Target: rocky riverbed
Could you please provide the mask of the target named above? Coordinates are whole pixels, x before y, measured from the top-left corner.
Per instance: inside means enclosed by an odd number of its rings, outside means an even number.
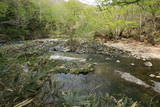
[[[33,72],[45,72],[49,73],[52,78],[52,82],[57,81],[61,83],[60,86],[64,88],[61,89],[74,90],[78,90],[82,87],[81,93],[89,93],[87,92],[99,93],[106,94],[104,93],[114,94],[118,94],[120,93],[132,98],[136,101],[141,101],[145,104],[150,101],[152,97],[156,95],[155,102],[158,101],[158,104],[160,104],[159,101],[158,96],[160,92],[160,82],[159,78],[160,74],[160,61],[157,59],[138,58],[132,56],[132,52],[121,49],[116,47],[110,46],[106,46],[106,44],[96,43],[98,42],[78,41],[74,41],[59,39],[42,39],[44,40],[27,41],[23,43],[13,44],[9,44],[2,46],[0,51],[1,65],[1,69],[7,68],[9,69],[11,68],[17,71],[23,71],[24,73]],[[11,64],[12,66],[8,68]]]

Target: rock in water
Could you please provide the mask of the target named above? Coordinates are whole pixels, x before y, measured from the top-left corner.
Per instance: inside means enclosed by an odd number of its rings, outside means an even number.
[[[107,59],[107,61],[112,59],[110,58],[105,58],[106,61]]]
[[[63,51],[64,52],[70,52],[72,50],[68,48],[64,48]]]
[[[120,60],[115,61],[118,63],[120,63]]]
[[[156,76],[157,79],[160,79],[160,76]]]
[[[154,65],[150,62],[145,62],[144,65],[148,67],[152,67]]]
[[[150,86],[143,81],[137,78],[129,73],[118,71],[116,70],[115,72],[119,74],[121,77],[121,78],[125,79],[125,80],[139,85],[143,86],[147,88],[150,87]]]
[[[50,60],[54,59],[55,60],[61,60],[72,61],[76,61],[85,62],[87,60],[82,58],[69,57],[57,55],[52,55],[51,57],[50,55]]]
[[[150,81],[154,83],[154,86],[152,87],[154,91],[158,92],[159,94],[160,92],[160,82],[157,82],[152,80]]]

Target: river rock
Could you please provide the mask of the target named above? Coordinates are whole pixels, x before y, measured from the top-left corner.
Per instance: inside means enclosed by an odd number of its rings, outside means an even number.
[[[148,84],[134,76],[129,73],[123,72],[116,70],[114,71],[119,74],[120,74],[121,78],[122,78],[127,81],[137,84],[143,86],[147,88],[150,87]]]
[[[105,58],[105,60],[112,60],[109,58]]]
[[[154,86],[152,87],[154,91],[158,92],[159,94],[160,92],[160,82],[157,82],[152,80],[150,81],[154,83]]]
[[[92,61],[92,58],[89,58],[88,61]]]
[[[154,65],[150,62],[145,62],[144,65],[148,67],[152,67]]]
[[[160,79],[160,76],[156,76],[156,78]]]
[[[153,78],[156,76],[153,74],[148,75]]]
[[[64,48],[63,51],[64,52],[70,52],[72,50],[68,48]]]
[[[115,61],[118,63],[120,63],[120,60]]]
[[[132,63],[130,64],[133,66],[136,64]]]
[[[93,65],[97,65],[99,63],[93,63]]]
[[[51,60],[55,59],[53,60],[61,60],[72,61],[76,61],[85,62],[87,60],[83,58],[80,58],[70,57],[58,55],[52,55],[52,57],[51,55],[49,59]]]
[[[29,72],[29,69],[28,68],[24,68],[23,71],[24,72]]]
[[[141,60],[146,61],[146,59],[144,58]]]

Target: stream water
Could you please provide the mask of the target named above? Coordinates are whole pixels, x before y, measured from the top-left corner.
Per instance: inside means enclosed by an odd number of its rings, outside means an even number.
[[[63,86],[63,90],[68,90],[77,91],[82,94],[96,93],[97,94],[103,95],[107,93],[114,95],[122,94],[127,96],[127,97],[131,98],[136,101],[138,101],[147,106],[148,106],[149,102],[152,101],[158,101],[156,105],[156,106],[160,106],[160,79],[156,78],[150,77],[150,74],[159,75],[160,75],[160,61],[155,59],[149,61],[154,65],[152,67],[148,67],[143,64],[147,61],[139,60],[134,58],[122,57],[114,57],[102,55],[90,54],[88,55],[68,54],[65,53],[65,57],[66,56],[86,58],[88,63],[89,62],[96,63],[95,68],[95,72],[92,72],[86,75],[78,74],[80,75],[72,74],[66,74],[62,73],[60,74],[56,74],[52,77],[53,81],[57,81],[61,83],[59,85]],[[63,55],[63,53],[60,54]]]

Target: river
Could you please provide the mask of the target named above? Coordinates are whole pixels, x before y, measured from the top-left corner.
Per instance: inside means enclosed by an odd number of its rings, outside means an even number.
[[[138,101],[147,106],[148,102],[153,100],[154,103],[154,101],[158,101],[157,105],[159,106],[160,104],[160,79],[158,78],[154,78],[150,76],[151,74],[158,75],[159,75],[160,71],[160,61],[155,59],[149,61],[154,65],[151,67],[145,66],[145,61],[138,59],[127,57],[110,56],[95,54],[84,54],[64,53],[66,54],[61,53],[59,54],[63,57],[64,54],[64,56],[79,57],[87,59],[87,62],[94,63],[95,63],[95,71],[87,74],[88,75],[78,74],[68,74],[62,73],[53,75],[51,80],[60,82],[59,86],[63,86],[63,90],[67,91],[69,90],[74,91],[78,91],[81,95],[86,94],[95,93],[99,95],[104,95],[107,93],[114,95],[121,94],[133,99],[133,100]]]

